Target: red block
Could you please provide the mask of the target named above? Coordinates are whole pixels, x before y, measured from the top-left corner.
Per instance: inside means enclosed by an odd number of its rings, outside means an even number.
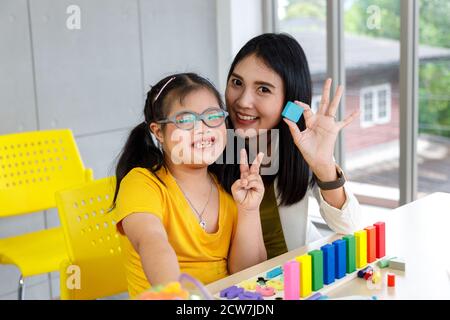
[[[370,263],[375,261],[376,259],[376,247],[377,249],[376,242],[376,227],[372,226],[371,226],[364,228],[367,232],[367,262]]]
[[[388,273],[387,275],[387,279],[388,287],[395,287],[395,274],[391,273]]]
[[[364,279],[366,280],[370,279],[373,275],[373,272],[374,271],[371,270],[367,271],[364,275]]]
[[[381,258],[385,256],[385,223],[383,222],[378,222],[374,224],[374,225],[376,229],[376,258]]]

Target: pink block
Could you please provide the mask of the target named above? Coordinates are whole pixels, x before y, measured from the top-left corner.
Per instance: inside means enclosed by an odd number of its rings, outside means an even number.
[[[300,269],[299,262],[294,260],[295,261],[290,261],[286,262],[283,266],[284,282],[284,300],[299,300],[300,292]]]
[[[255,291],[265,297],[266,296],[273,296],[275,293],[275,289],[273,287],[267,286],[261,286],[257,285]]]

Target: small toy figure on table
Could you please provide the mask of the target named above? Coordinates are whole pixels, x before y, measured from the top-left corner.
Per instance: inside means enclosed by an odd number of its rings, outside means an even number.
[[[169,283],[165,285],[161,285],[155,286],[144,292],[133,299],[137,300],[213,300],[212,296],[206,289],[201,282],[187,274],[181,274],[178,281]]]

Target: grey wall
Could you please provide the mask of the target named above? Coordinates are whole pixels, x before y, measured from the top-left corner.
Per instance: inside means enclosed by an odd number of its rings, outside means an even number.
[[[151,84],[171,72],[196,71],[218,84],[217,56],[216,1],[205,0],[0,0],[0,134],[57,128],[69,128],[73,130],[85,166],[93,168],[95,179],[112,174],[113,159],[119,151],[131,127],[142,121],[142,113],[145,94]],[[0,219],[0,238],[48,227],[60,225],[56,209],[26,216]],[[59,296],[59,276],[55,273],[50,276],[44,275],[28,278],[26,298],[47,299]],[[0,299],[15,299],[19,274],[15,267],[0,265]],[[69,30],[66,26],[66,20],[70,15],[65,12],[69,5],[78,5],[81,9],[81,30]]]

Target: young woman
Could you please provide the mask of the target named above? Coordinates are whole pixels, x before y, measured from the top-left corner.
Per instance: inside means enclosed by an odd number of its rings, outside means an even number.
[[[238,132],[253,129],[257,132],[275,129],[279,130],[279,143],[274,147],[269,138],[265,150],[271,150],[272,146],[279,155],[279,168],[276,174],[263,177],[266,189],[260,212],[265,243],[269,259],[273,257],[317,239],[320,235],[308,219],[308,195],[312,194],[318,201],[321,215],[331,229],[338,233],[350,233],[358,228],[361,216],[359,203],[345,184],[344,173],[335,162],[333,156],[334,147],[338,133],[356,117],[356,112],[340,122],[336,121],[335,115],[343,90],[340,85],[331,103],[329,98],[331,82],[329,78],[325,83],[319,111],[314,115],[310,108],[312,85],[307,59],[299,43],[288,34],[263,34],[252,39],[243,46],[236,56],[229,70],[226,91],[226,106],[230,115],[231,125]],[[305,110],[298,124],[281,118],[282,109],[288,101],[294,101]],[[229,165],[220,180],[226,190],[230,190],[232,184],[239,176],[239,168],[235,165]]]
[[[241,166],[240,175],[231,186],[232,197],[222,188],[209,168],[223,152],[226,141],[226,128],[224,122],[227,115],[217,91],[209,81],[191,73],[173,75],[162,80],[148,92],[144,111],[145,121],[132,130],[120,157],[116,171],[117,182],[115,199],[117,227],[120,232],[126,235],[123,245],[130,296],[134,296],[154,285],[176,281],[181,272],[188,273],[204,283],[209,283],[265,260],[266,252],[263,241],[259,213],[259,206],[264,193],[264,186],[258,171],[263,155],[259,154],[250,168],[245,162]],[[240,155],[246,160],[246,154],[244,149]],[[157,140],[158,146],[153,139],[151,132]]]

